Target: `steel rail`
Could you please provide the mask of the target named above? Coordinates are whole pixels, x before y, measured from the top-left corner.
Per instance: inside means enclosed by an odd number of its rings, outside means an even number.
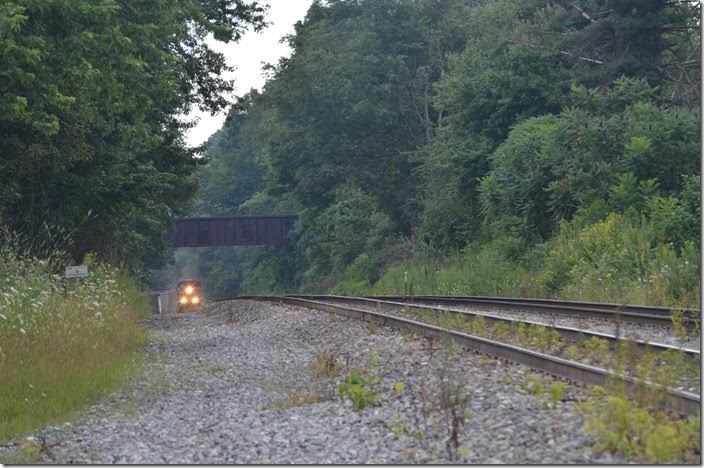
[[[661,326],[672,326],[672,315],[666,315],[667,309],[661,308],[649,308],[645,306],[620,306],[615,304],[585,303],[570,301],[557,301],[536,299],[512,298],[474,297],[424,296],[363,296],[370,299],[387,300],[411,303],[432,303],[448,305],[476,305],[506,307],[517,309],[530,309],[540,312],[546,312],[560,314],[568,314],[588,318],[594,318],[610,320],[621,320],[625,322]],[[689,310],[684,311],[683,323],[690,330],[697,330],[700,323],[699,315]],[[325,295],[308,296],[304,295],[292,295],[292,297],[316,297],[322,299],[326,297]]]
[[[701,405],[699,395],[694,393],[665,388],[653,383],[640,381],[605,369],[560,358],[501,342],[420,322],[413,320],[361,309],[291,296],[241,296],[240,299],[248,299],[281,303],[300,306],[339,314],[345,316],[399,329],[404,329],[425,336],[439,338],[448,338],[460,346],[485,354],[519,363],[553,375],[592,385],[605,385],[610,379],[622,381],[627,391],[631,392],[642,385],[646,385],[661,392],[664,396],[664,402],[669,409],[686,414],[699,414]]]
[[[482,313],[444,307],[428,305],[413,304],[361,297],[328,295],[324,296],[318,295],[314,296],[296,295],[287,297],[292,297],[330,302],[338,302],[374,305],[378,308],[382,307],[394,309],[415,309],[421,311],[431,311],[437,313],[447,312],[453,314],[476,317],[482,316],[490,326],[496,323],[505,323],[509,325],[515,325],[523,323],[529,326],[534,325],[549,327],[557,331],[561,337],[574,343],[586,338],[597,337],[608,341],[612,347],[620,340],[632,342],[644,349],[649,349],[658,353],[670,350],[682,350],[689,359],[696,359],[700,357],[700,350],[679,347],[671,345],[624,338],[605,333],[585,330],[576,328],[521,319],[515,319],[497,316],[482,312]]]
[[[681,311],[685,317],[698,318],[701,312],[696,309],[672,308],[653,306],[626,304],[606,303],[582,301],[551,299],[535,298],[518,298],[494,296],[452,296],[440,295],[436,296],[426,295],[405,296],[383,295],[381,296],[367,296],[365,297],[391,298],[415,300],[432,300],[437,299],[461,302],[488,302],[497,301],[501,302],[522,303],[550,305],[561,307],[571,307],[617,311],[629,313],[649,315],[661,315],[670,317],[672,311]]]

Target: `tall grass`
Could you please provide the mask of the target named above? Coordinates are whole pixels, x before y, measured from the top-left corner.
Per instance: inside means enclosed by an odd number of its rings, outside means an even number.
[[[652,225],[646,221],[635,222],[613,212],[603,220],[586,226],[576,222],[564,224],[556,236],[543,244],[529,246],[516,239],[505,237],[486,243],[474,243],[446,258],[435,258],[417,255],[408,261],[390,268],[373,284],[364,278],[375,276],[351,269],[349,273],[332,291],[338,294],[394,294],[481,295],[527,297],[544,297],[603,302],[645,304],[669,307],[699,307],[699,249],[694,243],[686,242],[678,248],[660,239]]]
[[[19,244],[10,240],[0,245],[0,441],[30,432],[48,424],[61,422],[102,394],[119,386],[138,365],[140,352],[147,334],[138,324],[138,316],[148,311],[148,303],[131,279],[114,268],[88,259],[90,274],[88,278],[67,280],[56,274],[61,255],[51,255],[46,259],[33,258],[23,252]]]

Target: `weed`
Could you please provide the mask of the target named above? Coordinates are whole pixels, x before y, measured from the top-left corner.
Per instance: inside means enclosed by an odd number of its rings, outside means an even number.
[[[413,449],[409,448],[405,448],[402,452],[402,456],[404,460],[411,461],[415,461],[416,457],[416,451]]]
[[[153,344],[164,344],[168,342],[169,338],[167,334],[163,332],[159,331],[150,330],[149,333],[149,341]]]
[[[488,336],[488,329],[487,325],[486,320],[483,315],[476,315],[473,324],[474,332],[481,336]]]
[[[510,333],[510,328],[507,322],[499,321],[493,325],[492,330],[492,338],[499,340],[506,340],[510,339],[511,334]]]
[[[400,416],[396,412],[392,417],[392,433],[397,437],[403,435],[406,431],[406,426],[401,420]]]
[[[515,327],[516,331],[515,335],[517,339],[519,344],[525,344],[530,342],[530,338],[527,332],[526,326],[524,322],[519,322],[517,326]]]
[[[322,377],[331,379],[337,376],[341,369],[341,365],[338,364],[334,353],[329,351],[316,350],[311,366],[315,375]]]
[[[628,340],[619,340],[616,346],[615,358],[613,361],[613,365],[614,371],[621,375],[625,375],[629,369],[633,369],[635,366],[638,360],[639,351],[635,342]]]
[[[682,384],[692,384],[699,381],[701,373],[701,369],[698,359],[690,359],[682,349],[671,349],[658,354],[658,364],[654,372],[652,379],[655,383],[667,388],[672,388]]]
[[[153,402],[172,388],[171,382],[165,379],[154,379],[148,383],[147,389],[143,392],[144,399],[149,402]]]
[[[377,355],[374,350],[368,348],[365,352],[367,361],[367,366],[370,371],[374,369],[378,366],[379,359]]]
[[[206,368],[204,372],[212,374],[220,373],[228,371],[230,367],[224,364],[215,364]]]
[[[594,336],[584,342],[584,344],[586,351],[586,357],[594,363],[599,364],[603,364],[606,360],[608,356],[609,352],[609,345],[607,340]]]
[[[697,461],[700,448],[699,417],[695,416],[684,420],[674,420],[662,413],[615,395],[608,395],[601,389],[596,389],[589,400],[581,405],[587,417],[585,429],[597,438],[597,448],[618,452],[627,456],[636,457],[648,463],[670,463],[676,461]]]
[[[529,338],[530,345],[531,345],[540,351],[543,352],[547,351],[550,346],[550,334],[548,330],[545,326],[532,324],[528,326],[527,331]]]
[[[575,345],[571,345],[566,348],[565,353],[567,358],[571,360],[578,360],[581,358],[582,354],[578,347]]]
[[[426,323],[432,324],[439,325],[438,317],[435,312],[428,310],[423,310],[416,313],[416,319]]]
[[[440,364],[439,378],[439,391],[437,403],[437,407],[446,422],[445,423],[449,433],[446,443],[446,450],[451,461],[456,461],[459,457],[459,435],[461,427],[470,417],[469,406],[470,399],[468,394],[464,391],[464,385],[449,371],[448,366]]]
[[[549,348],[553,349],[563,347],[565,343],[564,342],[561,335],[553,326],[549,328],[548,336]]]
[[[215,374],[225,372],[231,368],[224,364],[215,364],[211,365],[199,364],[193,366],[193,370],[204,372],[210,374]]]
[[[544,388],[542,384],[542,383],[538,377],[533,377],[529,378],[529,387],[531,392],[535,396],[539,398],[543,396],[544,392]]]
[[[599,448],[618,452],[648,463],[693,462],[699,462],[700,445],[699,416],[686,419],[676,419],[664,411],[664,395],[662,391],[653,388],[645,382],[653,382],[666,388],[677,385],[683,375],[699,376],[682,350],[670,350],[657,354],[650,349],[638,350],[633,342],[621,341],[616,347],[615,356],[612,360],[614,369],[620,374],[631,373],[636,377],[636,388],[634,394],[627,394],[623,381],[616,379],[609,382],[608,391],[600,387],[593,387],[591,398],[580,406],[586,417],[585,429],[597,438]],[[598,354],[604,346],[594,341],[588,348],[590,355]]]
[[[401,329],[401,334],[402,340],[404,343],[408,343],[413,341],[415,337],[415,335],[411,332],[405,329]]]
[[[397,396],[400,396],[403,391],[405,388],[405,383],[403,382],[396,382],[394,385],[394,389]]]
[[[140,414],[137,404],[133,401],[127,401],[123,406],[119,408],[119,412],[124,419],[130,419],[135,417]]]
[[[448,335],[444,338],[447,355],[450,358],[458,358],[464,349]]]
[[[23,464],[21,465],[32,464],[36,464],[42,462],[44,459],[40,443],[32,438],[27,438],[22,441],[17,448],[10,451],[0,452],[0,463],[6,465]]]
[[[369,381],[363,377],[355,373],[350,373],[345,378],[343,382],[338,385],[340,397],[343,399],[347,399],[351,400],[355,408],[360,410],[370,405],[377,403],[379,399],[379,394],[367,388]]]
[[[462,426],[471,416],[469,409],[470,397],[464,382],[459,374],[451,368],[451,354],[446,346],[435,356],[430,357],[436,361],[434,365],[436,381],[429,387],[424,383],[421,389],[421,409],[420,413],[423,417],[415,431],[421,447],[428,449],[425,436],[430,430],[448,431],[445,447],[451,461],[458,461],[460,448],[459,439]],[[432,429],[437,423],[441,429]]]
[[[550,398],[553,403],[557,403],[563,399],[565,395],[567,387],[566,383],[558,381],[554,381],[549,385]]]
[[[285,399],[264,406],[263,410],[276,409],[281,409],[283,410],[295,407],[311,405],[330,400],[330,396],[318,393],[298,392],[286,390],[287,396]]]
[[[688,334],[684,313],[683,309],[673,309],[671,312],[671,319],[673,327],[673,331],[680,341],[682,344],[687,340]]]
[[[636,391],[636,398],[645,405],[654,407],[659,406],[660,401],[663,397],[660,392],[654,390],[645,382],[654,380],[658,358],[654,351],[649,350],[640,353],[639,359],[635,366],[635,374],[638,383]]]

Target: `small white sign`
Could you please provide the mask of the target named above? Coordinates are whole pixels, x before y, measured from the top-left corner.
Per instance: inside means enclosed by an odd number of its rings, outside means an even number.
[[[65,278],[80,278],[88,276],[88,267],[85,265],[81,265],[79,266],[69,266],[65,268]]]

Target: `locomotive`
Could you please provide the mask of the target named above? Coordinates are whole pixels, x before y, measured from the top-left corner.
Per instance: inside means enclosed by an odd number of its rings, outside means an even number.
[[[179,312],[183,312],[199,308],[203,301],[202,292],[200,282],[188,279],[180,281],[177,285],[178,308]]]

